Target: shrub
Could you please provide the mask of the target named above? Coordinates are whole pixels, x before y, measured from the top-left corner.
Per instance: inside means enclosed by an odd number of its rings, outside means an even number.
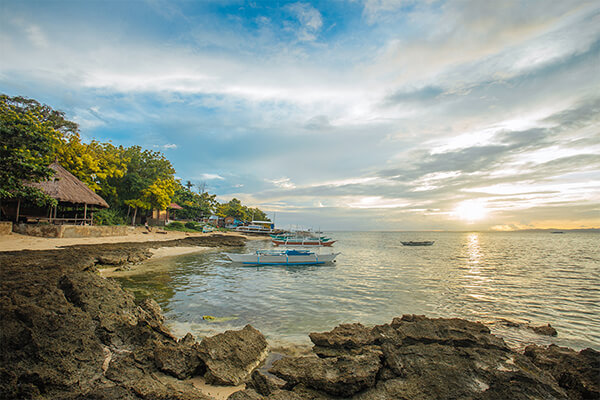
[[[126,218],[122,213],[122,211],[118,209],[104,209],[94,213],[94,224],[99,225],[121,225],[127,223]]]
[[[169,228],[174,229],[180,229],[184,228],[184,224],[178,221],[172,221],[168,226]]]
[[[196,230],[198,229],[198,225],[194,222],[190,221],[185,223],[185,227],[189,229]]]

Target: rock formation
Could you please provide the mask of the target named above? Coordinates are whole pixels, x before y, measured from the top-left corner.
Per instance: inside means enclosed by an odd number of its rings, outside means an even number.
[[[598,365],[600,358],[598,352],[588,349],[578,353],[568,349],[529,347],[524,355],[511,350],[502,339],[494,336],[484,324],[457,319],[432,319],[416,315],[405,315],[387,324],[368,328],[360,324],[343,324],[328,332],[310,334],[315,355],[284,358],[275,362],[267,374],[254,372],[247,389],[229,396],[233,400],[276,399],[282,398],[324,400],[350,398],[355,400],[434,399],[589,399],[598,398]]]

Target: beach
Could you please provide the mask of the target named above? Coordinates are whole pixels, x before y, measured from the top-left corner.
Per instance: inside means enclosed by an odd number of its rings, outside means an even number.
[[[262,323],[240,326],[212,335],[173,334],[158,303],[152,297],[136,298],[116,280],[103,277],[106,265],[126,273],[137,267],[142,275],[145,267],[184,253],[197,252],[215,269],[219,251],[247,251],[248,240],[235,234],[217,234],[164,236],[165,241],[142,234],[109,239],[77,240],[70,246],[65,246],[66,240],[41,241],[40,250],[0,251],[0,316],[3,322],[3,346],[0,368],[0,390],[6,398],[58,398],[189,399],[322,399],[345,398],[359,399],[392,398],[472,398],[478,396],[491,400],[511,398],[575,399],[598,394],[597,369],[598,352],[590,348],[578,352],[564,347],[531,345],[524,349],[514,349],[482,323],[465,319],[407,314],[388,319],[386,323],[362,324],[344,316],[342,322],[329,331],[312,331],[308,336],[314,346],[301,353],[271,347],[262,332]],[[317,269],[273,269],[263,270],[269,273],[281,273],[295,280],[314,274]],[[256,269],[227,268],[232,272],[252,274],[258,279],[252,287],[256,296],[268,277]],[[253,282],[242,275],[221,284],[202,283],[202,292],[229,283]],[[312,286],[324,285],[332,289],[321,277]],[[350,271],[340,271],[336,274],[347,279]],[[40,239],[11,237],[33,243]],[[169,271],[151,271],[155,278]],[[331,277],[331,267],[321,269]],[[301,289],[287,290],[291,296]],[[511,326],[519,325],[512,321],[504,321]],[[362,255],[362,263],[370,260]],[[345,239],[352,246],[351,236]]]
[[[136,227],[128,229],[128,234],[124,236],[73,238],[47,238],[28,236],[15,233],[8,235],[0,235],[0,252],[7,251],[34,250],[48,250],[61,248],[66,246],[134,242],[138,243],[149,242],[157,242],[180,239],[191,237],[204,237],[212,233],[196,233],[172,231],[165,231],[161,229],[154,228],[153,232],[149,232],[143,227]],[[233,232],[220,232],[221,235],[245,238],[247,240],[258,240],[265,239],[264,237],[250,236],[246,236]],[[156,256],[175,255],[176,250],[171,250],[167,253],[156,252]]]

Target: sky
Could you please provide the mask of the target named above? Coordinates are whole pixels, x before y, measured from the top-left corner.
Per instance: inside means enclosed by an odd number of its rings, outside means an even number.
[[[275,1],[216,0],[192,1],[140,0],[130,1],[0,0],[0,93],[30,97],[66,113],[67,118],[79,124],[82,138],[162,151],[173,164],[181,181],[189,180],[225,201],[235,198],[267,212],[280,228],[301,227],[328,230],[507,230],[537,228],[600,228],[600,1],[493,1],[375,0]]]

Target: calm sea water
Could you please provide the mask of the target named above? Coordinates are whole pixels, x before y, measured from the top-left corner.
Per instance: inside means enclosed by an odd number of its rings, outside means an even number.
[[[160,304],[174,333],[183,334],[189,331],[200,337],[243,327],[248,322],[263,332],[271,342],[279,344],[309,344],[308,332],[329,330],[341,323],[360,322],[366,325],[388,323],[393,317],[408,313],[423,314],[432,317],[460,317],[484,322],[516,348],[532,343],[553,343],[578,349],[590,347],[600,350],[600,233],[518,233],[330,232],[338,241],[332,249],[342,252],[334,264],[321,266],[285,267],[281,266],[251,267],[231,264],[221,252],[195,254],[147,261],[161,267],[143,275],[120,279],[123,285],[140,296],[151,296]],[[500,322],[501,318],[538,325],[549,323],[560,332],[557,338],[542,337],[527,329],[509,328]],[[432,247],[403,247],[401,240],[436,240]],[[238,252],[245,253],[272,246],[266,241],[253,241]],[[215,320],[203,320],[204,315],[215,316]]]

